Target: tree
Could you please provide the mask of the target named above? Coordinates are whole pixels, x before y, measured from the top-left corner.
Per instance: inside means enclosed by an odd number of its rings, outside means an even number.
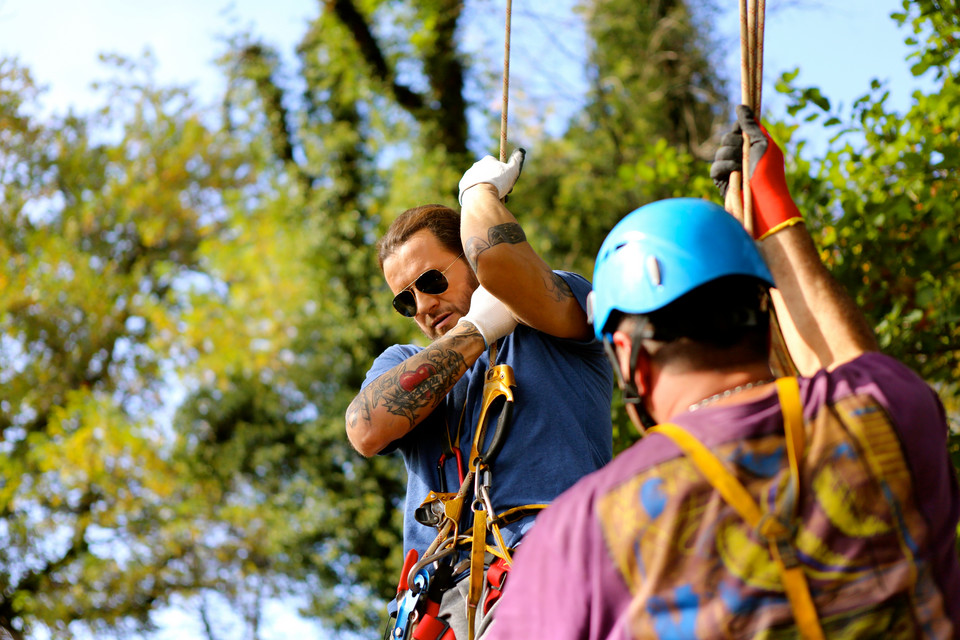
[[[371,245],[398,212],[420,202],[451,202],[460,173],[474,158],[468,154],[469,82],[483,82],[485,66],[470,73],[456,44],[464,8],[462,2],[357,4],[340,0],[327,3],[298,47],[302,67],[299,98],[286,95],[274,53],[264,44],[242,37],[235,40],[225,61],[233,76],[227,108],[242,138],[255,138],[288,177],[282,203],[244,212],[240,226],[280,219],[294,241],[270,260],[303,264],[308,288],[292,302],[284,295],[281,325],[296,327],[293,338],[266,339],[268,363],[245,363],[244,344],[223,345],[195,380],[211,379],[182,406],[177,422],[189,454],[202,461],[226,492],[246,505],[247,513],[282,513],[280,526],[263,529],[275,544],[273,554],[257,554],[263,563],[237,575],[268,574],[311,586],[308,612],[342,629],[362,629],[382,623],[384,599],[394,590],[400,567],[400,503],[404,484],[398,459],[363,460],[350,449],[343,434],[343,413],[374,356],[391,344],[414,337],[409,324],[400,323],[390,309]],[[657,10],[621,3],[596,3],[591,19],[596,36],[597,88],[591,108],[598,114],[616,112],[598,125],[585,118],[572,127],[567,141],[545,142],[538,158],[561,157],[560,164],[536,163],[512,205],[549,244],[544,251],[560,266],[586,266],[602,239],[601,229],[624,212],[611,205],[602,218],[584,214],[595,200],[572,204],[575,189],[588,198],[602,198],[641,173],[647,186],[670,174],[679,190],[703,143],[713,126],[715,104],[698,96],[712,85],[707,61],[689,41],[699,36],[683,3],[674,1]],[[627,74],[614,61],[627,49],[643,45],[654,56],[668,57],[679,80],[655,100],[646,100],[644,115],[669,113],[647,124],[629,101],[670,83],[632,66],[615,97],[601,80]],[[593,177],[604,182],[586,189],[553,146],[565,154],[583,142],[574,161],[594,164]],[[233,265],[210,268],[232,282],[231,297],[240,300],[236,282],[259,278]],[[216,325],[204,319],[202,337],[244,334],[241,325]],[[241,301],[235,316],[251,327],[250,307]],[[577,230],[590,227],[594,246],[585,249]],[[569,229],[552,208],[571,206]],[[638,20],[635,31],[619,28],[620,16]],[[671,158],[674,164],[656,163],[652,154]],[[476,121],[493,124],[482,112]],[[700,184],[714,188],[704,174]],[[618,36],[608,47],[608,32]]]
[[[371,245],[395,213],[418,201],[448,201],[466,158],[467,124],[463,66],[455,44],[462,2],[420,4],[327,2],[297,47],[302,67],[300,94],[294,98],[280,78],[277,57],[270,47],[245,35],[234,39],[224,62],[232,79],[225,109],[233,134],[253,142],[276,172],[275,182],[255,208],[238,207],[234,227],[245,231],[208,255],[218,282],[230,282],[226,316],[215,303],[195,318],[197,345],[217,335],[221,344],[195,369],[193,392],[176,417],[185,456],[195,460],[198,477],[216,480],[233,512],[213,511],[212,519],[229,519],[244,542],[244,555],[258,562],[232,562],[231,575],[244,579],[266,575],[276,590],[309,591],[308,612],[342,629],[365,629],[383,622],[385,596],[394,588],[400,572],[400,502],[404,488],[403,465],[395,458],[360,459],[344,436],[343,414],[372,357],[388,345],[412,337],[411,328],[393,319]],[[236,260],[238,244],[249,243],[268,232],[276,249],[266,262]],[[267,264],[280,272],[263,273]]]
[[[724,83],[706,52],[712,49],[705,23],[712,10],[712,3],[689,3],[682,0],[646,3],[642,6],[617,0],[604,0],[581,5],[590,39],[588,74],[591,84],[585,107],[562,138],[546,147],[545,157],[563,159],[542,169],[548,176],[549,194],[533,193],[541,201],[532,207],[553,242],[550,249],[563,256],[564,263],[587,271],[607,231],[625,214],[647,202],[678,195],[698,196],[712,193],[713,185],[703,178],[702,163],[712,157],[711,137],[727,113]]]
[[[954,241],[960,230],[955,202],[960,191],[960,155],[957,132],[960,128],[960,91],[957,80],[960,73],[960,6],[953,0],[924,0],[903,3],[905,10],[891,17],[912,29],[906,41],[914,49],[909,58],[914,75],[925,76],[936,89],[929,93],[915,92],[909,110],[901,115],[887,106],[888,90],[877,80],[846,114],[835,110],[818,89],[795,87],[796,72],[785,74],[778,87],[792,99],[787,112],[811,122],[823,120],[823,126],[836,132],[826,156],[813,167],[801,160],[794,169],[794,191],[833,273],[852,293],[877,330],[882,350],[910,365],[938,389],[953,419],[955,436],[960,429],[957,379],[960,369],[960,251]],[[787,138],[796,125],[778,130]]]
[[[0,628],[18,638],[44,626],[54,637],[70,637],[79,624],[97,634],[150,628],[151,612],[181,596],[197,602],[211,640],[223,635],[208,604],[220,599],[242,614],[249,636],[258,637],[263,601],[292,593],[305,603],[304,613],[344,632],[364,633],[382,623],[384,603],[399,577],[403,468],[394,456],[363,460],[346,443],[342,416],[374,356],[392,343],[418,340],[413,327],[394,314],[371,246],[395,215],[412,204],[454,201],[457,181],[498,121],[478,97],[499,94],[496,62],[468,54],[465,17],[494,6],[486,0],[418,2],[328,0],[298,44],[299,71],[284,69],[274,49],[247,33],[232,38],[222,61],[229,85],[218,114],[193,104],[182,90],[157,88],[149,64],[115,60],[108,104],[99,115],[40,118],[28,73],[11,62],[0,63],[0,258],[0,376],[6,392],[0,404],[0,540]],[[794,98],[793,115],[816,116],[838,130],[837,144],[816,167],[792,153],[791,184],[834,271],[856,294],[889,347],[938,385],[956,415],[957,346],[956,221],[950,214],[957,186],[956,0],[909,1],[901,20],[917,29],[917,68],[943,82],[905,115],[887,112],[879,85],[847,114],[834,113],[818,90],[782,85]],[[591,274],[593,256],[610,227],[627,212],[651,200],[682,194],[718,198],[708,176],[712,135],[729,120],[723,84],[706,52],[710,3],[594,1],[580,7],[591,41],[587,105],[558,138],[531,138],[531,161],[511,202],[535,246],[554,266]],[[796,127],[780,123],[773,130],[784,141]],[[619,433],[620,447],[635,436]]]
[[[0,61],[0,180],[4,203],[0,215],[0,258],[5,266],[0,279],[0,363],[4,388],[0,419],[3,438],[0,453],[0,629],[16,639],[43,625],[54,636],[67,636],[76,620],[95,631],[148,623],[150,611],[165,601],[172,589],[193,587],[190,565],[200,534],[178,519],[194,499],[191,488],[180,484],[178,465],[163,453],[170,447],[160,419],[165,361],[176,358],[171,349],[188,305],[176,285],[198,271],[200,246],[223,229],[218,215],[220,200],[247,182],[237,174],[232,143],[213,134],[183,91],[157,89],[151,83],[149,66],[138,70],[121,59],[112,61],[132,77],[131,86],[110,85],[110,104],[93,120],[71,115],[44,123],[37,117],[37,92],[28,73],[11,61]]]
[[[589,38],[587,69],[590,86],[585,105],[559,139],[541,141],[536,161],[524,175],[523,189],[510,201],[532,230],[531,240],[556,266],[592,276],[593,259],[607,233],[625,214],[651,201],[678,196],[716,198],[716,190],[708,175],[717,132],[727,121],[726,83],[708,52],[721,50],[711,39],[709,27],[716,6],[711,2],[664,1],[640,4],[618,0],[601,0],[579,3]],[[639,437],[624,413],[619,393],[614,395],[614,422],[615,452],[624,449]]]

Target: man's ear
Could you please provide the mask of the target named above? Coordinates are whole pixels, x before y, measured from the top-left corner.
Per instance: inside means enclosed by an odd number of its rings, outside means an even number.
[[[650,359],[648,353],[641,343],[636,346],[636,351],[634,351],[634,337],[625,332],[618,330],[612,336],[618,357],[620,368],[623,378],[634,385],[639,396],[645,397],[650,381]],[[636,361],[632,363],[630,361],[631,355],[635,355]]]
[[[621,373],[622,379],[628,383],[633,383],[630,378],[631,372],[631,367],[629,362],[633,341],[630,335],[620,330],[616,330],[612,335],[612,341],[614,345],[617,356],[619,369]]]

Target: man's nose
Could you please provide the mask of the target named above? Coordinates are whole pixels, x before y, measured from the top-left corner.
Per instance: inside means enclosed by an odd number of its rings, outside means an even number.
[[[414,289],[414,295],[417,307],[417,314],[420,315],[429,313],[439,305],[439,299],[438,295],[424,293],[415,288]]]

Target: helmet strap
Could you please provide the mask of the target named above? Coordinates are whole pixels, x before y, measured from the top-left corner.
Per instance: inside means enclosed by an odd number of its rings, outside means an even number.
[[[631,335],[631,350],[627,380],[623,376],[615,348],[609,337],[605,336],[603,342],[605,352],[613,367],[625,405],[632,406],[641,424],[640,429],[641,433],[658,424],[647,409],[634,381],[636,373],[636,363],[642,344],[642,340],[652,338],[653,328],[646,316],[640,316]]]

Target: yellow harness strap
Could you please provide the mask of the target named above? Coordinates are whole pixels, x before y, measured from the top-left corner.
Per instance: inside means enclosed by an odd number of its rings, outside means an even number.
[[[697,467],[728,504],[751,526],[767,539],[771,555],[776,563],[801,636],[810,640],[822,640],[824,636],[806,578],[800,565],[790,539],[792,534],[790,524],[794,518],[799,486],[799,456],[803,454],[805,437],[798,383],[795,378],[781,378],[775,381],[784,421],[790,477],[784,500],[785,512],[780,520],[773,514],[763,514],[759,506],[746,489],[713,453],[688,431],[676,424],[662,424],[651,429],[649,433],[658,433],[671,439]]]
[[[512,403],[514,399],[512,388],[516,386],[515,378],[512,367],[508,365],[495,365],[496,357],[496,342],[490,348],[490,364],[485,377],[481,410],[469,460],[469,472],[476,474],[478,482],[474,492],[474,518],[471,547],[469,557],[469,583],[467,605],[468,640],[473,640],[475,633],[475,621],[485,577],[484,566],[485,554],[487,549],[486,538],[490,519],[494,519],[496,514],[486,512],[489,505],[489,495],[481,495],[480,481],[484,472],[489,471],[487,454],[495,455],[497,447],[503,436],[498,426],[487,451],[481,451],[487,432],[487,428],[490,417],[490,409],[496,399],[503,396],[505,400],[504,411],[508,410],[506,403]],[[509,559],[509,553],[506,548],[495,519],[492,523],[497,545],[502,547],[504,553]]]
[[[487,530],[486,509],[482,507],[474,511],[473,535],[470,553],[469,574],[469,582],[467,608],[468,638],[473,640],[475,633],[475,625],[477,608],[481,597],[484,579],[484,563],[486,548],[486,536]]]

